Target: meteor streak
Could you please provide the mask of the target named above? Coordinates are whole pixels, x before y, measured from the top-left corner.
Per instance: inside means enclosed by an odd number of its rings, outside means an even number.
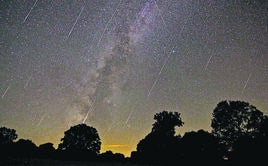
[[[118,4],[116,8],[111,17],[106,24],[104,29],[97,44],[97,48],[98,48],[101,41],[103,37],[105,32],[106,32],[107,29],[109,24],[110,24],[110,22],[114,17],[117,11],[120,4],[121,4],[122,0],[118,3]]]
[[[32,75],[27,81],[24,86],[24,89],[27,88],[27,87],[29,83],[32,78]]]
[[[67,39],[68,39],[73,31],[74,28],[77,23],[77,22],[80,17],[82,12],[83,12],[84,6],[83,6],[80,11],[80,12],[75,21],[73,25],[68,34]]]
[[[170,57],[173,52],[174,54],[174,47],[176,46],[173,46],[172,50],[170,52],[164,62],[158,74],[158,75],[150,89],[147,95],[147,99],[146,97],[147,100],[150,96],[152,91],[159,80],[162,72]],[[133,113],[133,109],[129,114],[127,120],[126,118],[125,124],[127,124]]]
[[[82,124],[84,124],[88,116],[90,110],[89,109],[85,117],[82,122]]]
[[[94,107],[95,99],[91,104],[91,105],[85,117],[82,122],[82,124],[84,124],[88,117],[90,111],[93,110],[93,105]]]
[[[245,88],[246,88],[251,76],[251,73],[250,73],[247,79],[247,81],[246,81],[241,93],[242,96],[245,90]]]
[[[132,110],[129,114],[128,118],[126,119],[125,124],[127,124],[129,120],[130,119],[133,112]]]
[[[45,113],[41,118],[36,126],[39,126],[42,122],[44,119],[46,115]]]
[[[35,2],[26,16],[23,21],[24,24],[25,22],[29,16],[31,12],[36,5],[38,1],[38,0],[35,1]]]
[[[157,0],[154,0],[154,2],[156,6],[158,11],[164,25],[165,25],[165,29],[167,26],[165,22],[162,14],[161,15],[161,11],[156,1]]]
[[[172,49],[172,52],[171,50],[164,62],[158,74],[156,79],[155,80],[148,93],[147,97],[149,97],[150,96],[153,89],[157,83],[160,78],[162,72],[169,59],[171,55],[174,51],[173,52],[175,45]]]
[[[206,71],[207,69],[207,68],[210,62],[213,55],[212,54],[206,64],[205,69]]]
[[[2,95],[2,100],[4,98],[6,94],[10,87],[10,85],[9,85]]]
[[[150,97],[151,93],[153,90],[155,86],[160,78],[162,71],[167,63],[172,53],[174,53],[174,50],[175,46],[173,46],[173,47],[165,60],[157,76],[157,77],[151,87],[148,92],[146,100],[147,99]],[[159,8],[155,0],[154,1],[154,2],[158,10],[164,25],[167,27],[164,20],[162,16]],[[188,21],[188,19],[186,19],[180,31],[180,35],[181,35],[185,26]],[[133,111],[133,109],[129,114],[129,115],[126,121],[124,122],[127,124],[132,115]]]

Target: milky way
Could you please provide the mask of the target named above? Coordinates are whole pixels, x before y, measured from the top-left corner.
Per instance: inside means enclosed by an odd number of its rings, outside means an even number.
[[[0,125],[16,129],[20,138],[30,139],[37,144],[48,142],[53,142],[56,148],[63,135],[64,131],[76,124],[85,123],[96,128],[100,135],[102,142],[102,152],[108,149],[128,155],[134,150],[137,143],[150,131],[154,113],[164,110],[180,112],[185,125],[177,130],[181,135],[186,131],[202,129],[210,130],[211,114],[217,103],[223,100],[241,100],[249,102],[265,113],[268,114],[268,83],[267,12],[268,2],[259,0],[253,1],[211,1],[131,0],[54,1],[42,0],[17,1],[13,0],[0,0]]]

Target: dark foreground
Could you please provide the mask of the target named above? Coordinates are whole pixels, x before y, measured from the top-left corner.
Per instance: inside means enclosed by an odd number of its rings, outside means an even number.
[[[137,164],[126,162],[117,162],[99,161],[66,161],[60,160],[42,159],[7,159],[3,161],[0,161],[0,166],[136,166],[140,165],[144,166],[148,166],[150,165]]]

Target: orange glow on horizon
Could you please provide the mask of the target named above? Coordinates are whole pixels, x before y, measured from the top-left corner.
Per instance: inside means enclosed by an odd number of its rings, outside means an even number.
[[[114,153],[120,153],[124,155],[126,157],[130,157],[131,152],[135,150],[135,146],[131,146],[126,144],[105,144],[101,146],[101,150],[100,153],[103,153],[107,151],[112,151]]]

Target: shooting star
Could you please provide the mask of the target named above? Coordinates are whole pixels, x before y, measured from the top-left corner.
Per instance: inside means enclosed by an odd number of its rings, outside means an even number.
[[[157,77],[154,82],[152,86],[151,87],[148,92],[146,100],[147,99],[150,97],[152,91],[159,80],[163,70],[167,63],[172,53],[174,53],[174,47],[176,46],[174,46],[168,55],[163,64],[159,72],[158,73]],[[125,122],[125,124],[128,124],[129,120],[131,117],[133,113],[133,109],[129,114]]]
[[[205,69],[206,71],[208,67],[208,65],[209,65],[211,60],[213,56],[214,55],[211,55],[206,64]]]
[[[36,126],[39,126],[42,122],[44,119],[46,115],[45,113],[41,118]]]
[[[84,124],[88,117],[88,115],[90,111],[89,109],[85,117],[82,122],[82,124]]]
[[[159,77],[157,77],[154,82],[150,89],[149,90],[148,94],[147,95],[148,98],[150,96],[152,91],[159,79]]]
[[[166,29],[167,27],[167,26],[164,19],[162,13],[161,15],[161,11],[156,1],[157,0],[154,0],[154,2],[156,6],[158,11],[163,23],[165,26]]]
[[[85,122],[87,119],[90,111],[94,109],[93,108],[96,98],[91,104],[91,105],[87,113],[82,122],[82,124],[85,124]]]
[[[83,6],[80,11],[80,12],[75,21],[68,34],[67,39],[68,39],[73,31],[75,26],[77,23],[77,22],[81,15],[84,9],[84,6]]]
[[[27,88],[29,83],[32,78],[32,75],[27,81],[24,86],[24,90],[25,89]]]
[[[154,82],[150,88],[148,92],[146,100],[147,99],[150,97],[151,93],[153,90],[155,86],[160,78],[162,71],[167,63],[171,55],[171,54],[175,52],[174,50],[175,46],[173,46],[173,47],[165,60],[159,72],[157,77]],[[186,24],[187,23],[189,18],[185,20],[184,24],[183,24],[181,29],[179,33],[181,36],[182,34]],[[165,22],[162,16],[159,8],[155,0],[154,1],[159,12],[162,20],[165,26],[167,27]],[[129,114],[129,115],[125,123],[127,124],[133,113],[133,109]]]
[[[127,120],[126,118],[125,124],[128,124],[128,122],[131,117],[133,113],[133,109],[129,114]]]
[[[108,26],[113,19],[117,11],[120,4],[121,4],[122,0],[118,3],[118,4],[116,8],[111,17],[106,24],[104,29],[97,43],[97,48],[98,48],[101,41],[104,35],[107,30]]]
[[[247,81],[246,81],[241,93],[242,96],[244,92],[250,79],[251,75],[251,73],[250,73],[247,79]]]
[[[154,82],[150,89],[149,90],[147,96],[148,98],[150,96],[152,91],[159,80],[163,70],[167,63],[172,53],[174,53],[174,47],[176,46],[174,46],[168,55],[163,64],[159,72],[158,73],[157,77]]]
[[[36,5],[38,1],[39,0],[36,0],[30,10],[26,16],[23,21],[24,24],[25,22],[29,16],[33,9]]]
[[[174,45],[166,59],[165,60],[160,70],[156,79],[148,92],[147,98],[150,96],[152,91],[160,78],[162,71],[169,59],[171,55],[171,54],[175,52],[174,50],[175,46]],[[185,20],[185,22],[182,27],[180,31],[180,35],[181,35],[186,23],[188,20]],[[165,23],[164,20],[163,18],[163,23]],[[156,1],[154,0],[155,2],[156,4]],[[158,9],[158,6],[157,7]]]
[[[10,84],[6,89],[2,95],[2,100],[4,98],[6,94],[10,87]]]

